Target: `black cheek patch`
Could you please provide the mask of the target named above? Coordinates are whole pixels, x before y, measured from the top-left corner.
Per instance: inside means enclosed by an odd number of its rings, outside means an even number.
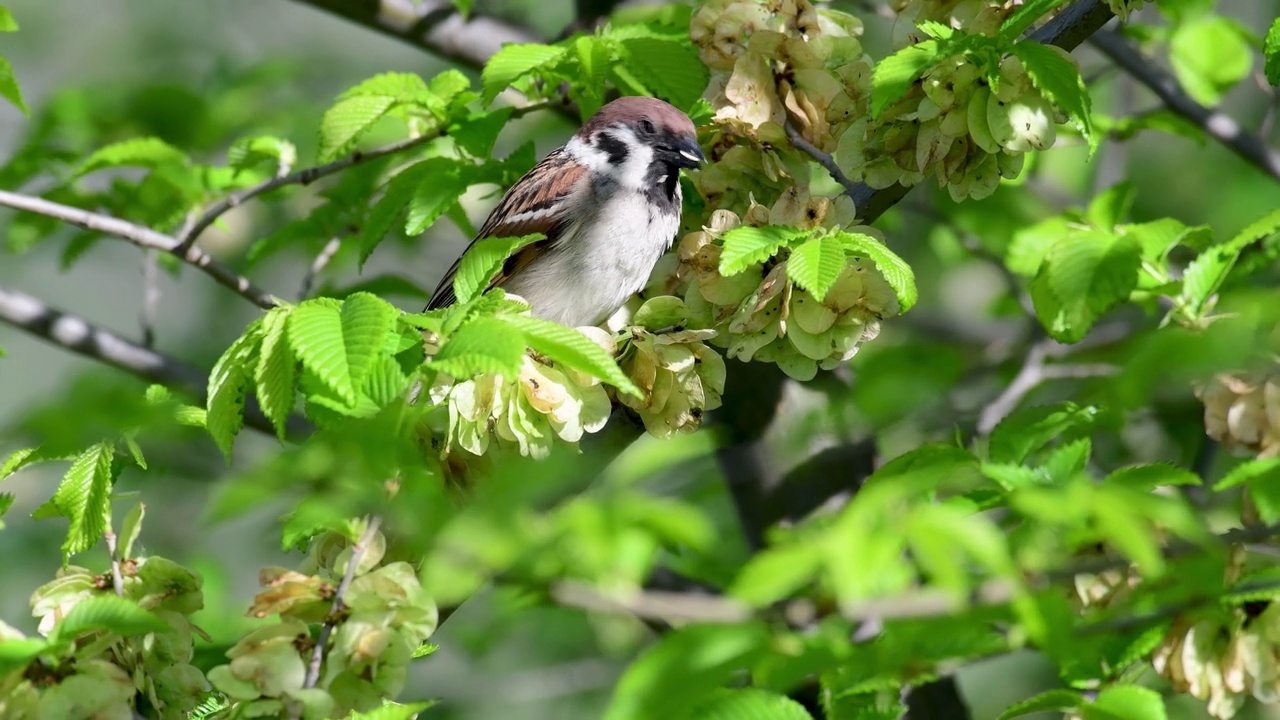
[[[620,165],[624,163],[629,155],[629,151],[626,145],[612,134],[605,132],[597,135],[596,142],[597,147],[608,155],[610,163],[614,165]]]

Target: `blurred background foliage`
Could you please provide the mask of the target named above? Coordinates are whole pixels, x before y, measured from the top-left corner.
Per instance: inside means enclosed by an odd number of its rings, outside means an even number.
[[[969,422],[1018,370],[1017,356],[998,361],[999,372],[973,381],[974,371],[1021,338],[1023,320],[998,262],[1017,230],[1066,209],[1083,207],[1094,194],[1126,179],[1137,188],[1130,216],[1134,223],[1167,216],[1229,236],[1277,204],[1277,183],[1217,144],[1198,137],[1144,131],[1125,143],[1108,143],[1090,160],[1083,143],[1067,141],[1039,156],[1027,188],[1003,187],[988,199],[957,204],[931,186],[923,186],[877,223],[916,271],[921,303],[854,360],[853,371],[877,382],[788,387],[780,421],[768,431],[769,463],[784,469],[817,450],[874,433],[881,456],[892,457],[929,439],[946,439],[957,422]],[[339,92],[380,71],[402,71],[431,76],[448,65],[414,48],[308,7],[282,0],[225,2],[209,0],[7,0],[23,31],[0,37],[0,49],[17,70],[33,117],[0,103],[0,158],[16,158],[27,141],[56,135],[71,159],[112,141],[154,135],[207,160],[220,159],[231,139],[248,132],[292,138],[304,159],[314,157],[316,119]],[[527,602],[511,593],[484,593],[458,611],[432,640],[442,646],[429,663],[416,664],[403,699],[445,698],[429,718],[580,718],[597,717],[630,653],[628,639],[645,628]],[[279,548],[276,520],[287,507],[279,500],[221,522],[207,516],[227,486],[225,466],[215,446],[202,431],[177,431],[143,441],[153,468],[147,475],[126,471],[116,492],[141,494],[150,507],[144,541],[149,551],[183,562],[204,575],[206,608],[195,619],[215,640],[203,653],[219,654],[252,624],[242,610],[257,588],[258,567],[298,562]],[[1240,363],[1240,343],[1230,334],[1195,336],[1175,331],[1127,340],[1108,358],[1127,360],[1121,375],[1048,383],[1034,390],[1027,402],[1066,400],[1141,410],[1094,443],[1098,454],[1128,461],[1170,461],[1216,473],[1231,460],[1203,451],[1202,407],[1187,390],[1190,380]],[[141,406],[143,384],[0,326],[0,454],[34,442],[80,447],[118,426],[123,409]],[[0,262],[0,283],[24,288],[107,327],[135,337],[142,300],[141,255],[125,244],[99,243],[91,261],[60,271],[73,232],[60,229],[55,238]],[[709,507],[719,554],[728,561],[747,552],[706,435],[661,442],[646,438],[630,449],[604,482],[607,488],[635,486]],[[26,599],[58,563],[63,526],[26,518],[57,482],[57,470],[35,470],[5,483],[18,499],[0,536],[0,616],[24,631],[35,630]],[[207,368],[257,311],[188,271],[180,279],[162,273],[157,348]],[[1030,652],[978,662],[960,672],[961,687],[978,719],[1058,683],[1052,665]],[[394,272],[428,290],[466,240],[452,224],[439,223],[426,235],[383,249],[364,268],[364,276]],[[1158,107],[1156,100],[1086,46],[1077,51],[1098,111],[1124,117]],[[574,18],[570,2],[479,2],[475,10],[505,16],[552,38]],[[265,202],[231,215],[203,241],[212,254],[232,254],[249,240],[246,229],[278,227],[281,209]],[[539,156],[562,142],[574,125],[546,112],[518,122],[500,138],[497,157],[532,139]],[[285,251],[265,259],[254,275],[268,288],[296,288],[314,251]],[[1270,112],[1274,99],[1247,80],[1227,94],[1222,108],[1250,128]],[[1224,0],[1218,10],[1260,34],[1280,10],[1280,1]],[[866,19],[865,46],[874,58],[887,53],[895,23],[855,2],[832,3]],[[252,467],[277,449],[268,438],[246,433],[236,448],[236,467]],[[339,287],[358,280],[353,256],[332,264],[320,280]],[[521,465],[526,483],[534,473],[563,483],[565,464]],[[492,205],[485,191],[472,190],[463,203],[474,222]],[[1204,718],[1194,699],[1173,700],[1171,718]],[[390,299],[411,312],[422,304],[411,292]],[[80,563],[101,566],[106,555],[95,549]],[[303,208],[315,199],[303,194],[284,201]],[[22,228],[14,226],[5,242],[22,244]],[[1259,708],[1240,717],[1268,717]]]

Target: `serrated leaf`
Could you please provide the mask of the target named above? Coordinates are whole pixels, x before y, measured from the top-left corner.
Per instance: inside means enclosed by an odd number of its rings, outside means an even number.
[[[656,38],[640,37],[621,41],[622,54],[629,70],[656,96],[661,97],[682,110],[690,108],[701,96],[707,85],[709,77],[707,67],[699,60],[695,51],[685,43]]]
[[[483,373],[499,374],[513,379],[519,371],[526,346],[522,332],[505,319],[490,317],[478,317],[465,324],[448,338],[437,355],[429,362],[429,367],[461,380]]]
[[[459,70],[451,68],[436,75],[428,84],[428,89],[433,98],[440,101],[445,106],[451,103],[472,86],[469,78]]]
[[[756,264],[764,261],[776,254],[778,250],[804,235],[804,231],[786,226],[768,226],[762,227],[740,226],[725,233],[722,239],[724,246],[720,257],[719,268],[720,275],[729,276],[737,274]]]
[[[1100,231],[1078,232],[1055,244],[1048,252],[1031,286],[1032,299],[1041,323],[1054,339],[1065,343],[1079,342],[1104,313],[1127,298],[1136,286],[1141,265],[1141,248],[1134,238]]]
[[[702,720],[813,720],[812,715],[799,703],[786,696],[758,688],[726,689],[722,688],[717,690],[706,700],[696,706],[692,716]]]
[[[1086,218],[1095,228],[1106,231],[1112,231],[1127,217],[1136,195],[1136,186],[1130,181],[1124,181],[1115,184],[1095,196],[1090,202],[1085,213]]]
[[[557,63],[567,52],[567,48],[536,44],[510,44],[505,46],[490,58],[482,72],[483,102],[487,105],[503,90],[520,78],[539,69]]]
[[[1047,46],[1032,40],[1024,40],[1014,45],[1012,53],[1020,59],[1032,83],[1046,99],[1064,112],[1077,126],[1088,143],[1092,154],[1101,138],[1096,138],[1091,123],[1091,101],[1083,80],[1076,65]],[[1028,8],[1029,4],[1020,7],[1018,14]],[[1045,0],[1055,4],[1057,0]]]
[[[741,625],[691,625],[667,633],[629,666],[617,683],[613,697],[603,716],[605,720],[639,720],[645,718],[674,717],[711,694],[735,672],[768,647],[770,636],[764,625],[755,622]]]
[[[467,302],[488,288],[490,282],[508,258],[522,248],[546,237],[540,233],[517,237],[490,237],[477,240],[463,255],[453,281],[455,295],[459,302]]]
[[[1038,20],[1070,0],[1027,0],[1006,19],[998,32],[998,38],[1007,42],[1011,42],[1015,40],[1030,28]]]
[[[121,439],[135,464],[142,469],[146,470],[148,466],[140,446],[137,442],[132,433],[127,433]]]
[[[1103,483],[1140,490],[1150,490],[1162,486],[1191,485],[1201,485],[1201,480],[1199,476],[1188,470],[1164,463],[1153,463],[1122,468],[1111,473],[1105,479]]]
[[[260,320],[247,328],[245,333],[232,344],[219,359],[210,374],[208,383],[205,421],[208,431],[229,463],[235,438],[243,427],[245,397],[252,380],[253,366],[262,336],[262,326]]]
[[[297,361],[289,344],[286,332],[289,309],[281,307],[271,310],[263,319],[263,337],[254,374],[255,390],[263,413],[272,423],[280,440],[285,438],[287,420],[295,404],[296,394],[296,369]]]
[[[405,233],[409,235],[417,235],[423,232],[454,204],[466,190],[469,183],[463,173],[467,168],[457,161],[447,158],[433,158],[423,163],[429,168],[422,176],[408,204]]]
[[[584,35],[573,42],[573,48],[580,70],[582,81],[579,91],[579,112],[584,120],[592,116],[601,106],[608,76],[610,62],[617,50],[612,38]]]
[[[1159,545],[1151,528],[1144,518],[1137,513],[1130,502],[1128,493],[1103,492],[1098,494],[1098,500],[1094,508],[1094,523],[1099,534],[1122,554],[1130,559],[1142,572],[1145,577],[1154,577],[1163,573],[1165,562]]]
[[[1203,13],[1184,19],[1175,26],[1169,38],[1169,60],[1174,73],[1187,93],[1203,105],[1213,108],[1220,103],[1226,91],[1248,76],[1252,63],[1252,49],[1243,28],[1234,20],[1212,13]]]
[[[417,717],[419,713],[435,705],[436,701],[432,700],[405,704],[401,704],[388,701],[375,709],[363,712],[353,712],[348,716],[348,720],[411,720]]]
[[[12,506],[16,498],[15,494],[9,493],[0,493],[0,530],[4,530],[5,524],[3,521],[3,517]]]
[[[10,454],[0,466],[0,481],[28,465],[39,461],[38,448],[24,448],[17,450]]]
[[[839,238],[820,235],[804,242],[792,249],[787,262],[787,274],[797,284],[809,292],[820,301],[824,299],[832,286],[844,270],[846,257],[844,247]]]
[[[525,315],[503,315],[500,319],[523,333],[525,342],[534,350],[556,362],[596,377],[635,397],[643,397],[642,393],[619,367],[611,356],[598,344],[579,331],[557,323]]]
[[[136,602],[113,595],[99,595],[83,600],[70,610],[62,621],[56,624],[49,638],[50,645],[72,640],[87,632],[104,630],[116,635],[129,636],[169,630],[169,625],[153,613],[140,607]]]
[[[4,97],[25,114],[29,114],[29,109],[24,100],[11,64],[6,58],[0,55],[0,97]]]
[[[113,479],[112,466],[114,447],[109,443],[99,443],[82,452],[71,465],[50,502],[59,514],[69,519],[70,523],[66,539],[62,547],[64,559],[90,548],[101,539],[110,522],[110,492]]]
[[[1265,74],[1269,82],[1273,85],[1280,85],[1280,18],[1276,18],[1271,25],[1265,38],[1263,51],[1265,62]]]
[[[1009,707],[1000,715],[998,720],[1007,720],[1035,713],[1056,711],[1061,712],[1077,708],[1083,701],[1083,697],[1079,692],[1063,689],[1055,689],[1047,691]]]
[[[74,173],[75,178],[104,168],[125,167],[137,167],[153,169],[173,165],[185,165],[189,163],[187,154],[158,138],[150,137],[127,140],[106,146],[96,151],[83,161]]]
[[[738,573],[729,591],[731,595],[758,607],[763,607],[788,597],[815,579],[822,566],[823,558],[821,548],[815,544],[801,543],[790,543],[766,548],[753,555]]]
[[[363,269],[364,264],[378,246],[385,238],[396,221],[407,207],[422,182],[445,159],[433,158],[415,164],[403,170],[390,179],[382,195],[369,211],[360,229],[360,248],[357,268]]]
[[[378,74],[365,80],[345,91],[339,97],[339,101],[359,97],[389,97],[396,102],[414,104],[426,104],[434,102],[440,104],[421,76],[415,73],[397,72],[388,72]]]
[[[15,638],[0,642],[0,676],[6,676],[14,671],[24,667],[32,660],[49,649],[49,643],[41,638]]]
[[[395,98],[387,96],[367,96],[361,95],[341,100],[325,112],[321,120],[319,158],[320,162],[328,162],[347,151],[385,115],[396,102]]]
[[[362,387],[376,357],[383,349],[387,336],[394,330],[398,311],[386,302],[368,293],[355,293],[344,300],[340,310],[343,338],[352,384],[357,388]]]
[[[1233,469],[1214,486],[1214,492],[1245,484],[1260,516],[1268,524],[1280,522],[1280,458],[1258,458],[1244,462]]]
[[[912,269],[903,259],[891,251],[886,245],[875,238],[864,234],[843,232],[838,235],[847,252],[855,255],[864,256],[871,260],[896,294],[901,312],[909,310],[918,300],[918,292]]]
[[[1089,429],[1097,421],[1098,413],[1095,408],[1067,402],[1052,405],[1034,406],[1017,410],[1002,420],[992,431],[988,445],[988,454],[993,463],[1021,463],[1031,454],[1053,440],[1073,431]]]
[[[289,344],[306,369],[313,373],[317,379],[349,406],[356,405],[357,395],[346,351],[343,334],[343,320],[338,304],[330,300],[318,299],[299,304],[289,316],[287,326]]]
[[[366,375],[361,387],[362,393],[375,405],[379,408],[385,407],[403,395],[408,385],[408,380],[405,376],[395,358],[388,355],[378,355]]]
[[[145,504],[139,502],[127,514],[122,524],[117,547],[121,560],[135,557],[133,548],[140,534],[143,520],[145,516]]]
[[[1203,313],[1212,297],[1226,280],[1243,252],[1252,245],[1280,231],[1280,210],[1273,210],[1250,224],[1226,243],[1206,249],[1191,262],[1183,273],[1183,287],[1179,302],[1194,316],[1198,317]]]
[[[913,83],[928,69],[942,59],[938,40],[929,40],[902,49],[887,57],[875,65],[872,81],[872,118],[878,118],[884,109],[904,96]]]
[[[1103,689],[1092,703],[1079,707],[1084,720],[1167,720],[1167,713],[1163,699],[1159,693],[1152,689],[1133,685],[1113,685]]]

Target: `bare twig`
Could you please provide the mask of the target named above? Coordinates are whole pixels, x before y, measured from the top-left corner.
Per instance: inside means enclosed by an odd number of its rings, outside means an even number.
[[[303,688],[314,688],[319,680],[328,640],[336,626],[340,623],[342,615],[345,610],[344,597],[356,575],[356,570],[365,552],[377,533],[382,520],[380,516],[375,515],[370,517],[367,527],[352,549],[344,575],[335,591],[329,614],[322,626],[314,647],[304,680]]]
[[[1096,48],[1155,94],[1172,111],[1202,128],[1205,133],[1243,159],[1274,178],[1280,181],[1280,153],[1268,146],[1262,136],[1246,131],[1230,116],[1204,106],[1191,98],[1172,75],[1144,56],[1119,34],[1109,31],[1099,33],[1090,40]]]
[[[0,190],[0,205],[57,219],[84,229],[117,237],[142,248],[163,251],[211,276],[216,281],[258,306],[267,309],[275,307],[276,301],[271,295],[256,287],[246,278],[236,273],[196,247],[181,248],[175,238],[145,227],[111,216],[57,203],[41,198]]]
[[[313,260],[302,280],[298,298],[300,302],[309,296],[317,277],[324,269],[336,254],[341,246],[341,238],[335,237],[330,239]]]
[[[17,328],[51,344],[95,361],[106,364],[148,381],[176,389],[204,403],[208,381],[206,376],[201,370],[96,326],[82,318],[51,307],[41,300],[24,293],[0,287],[0,322]],[[252,404],[246,408],[245,420],[247,425],[271,436],[276,435],[272,423]],[[303,435],[311,430],[302,418],[290,418],[290,434]]]
[[[110,558],[110,564],[114,591],[118,597],[124,597],[124,587],[120,564],[120,560],[117,549],[117,537],[112,528],[108,525],[104,534],[104,539],[108,547]]]
[[[529,30],[491,17],[473,14],[464,19],[450,0],[374,0],[353,3],[349,0],[294,0],[300,3],[325,10],[359,24],[404,41],[437,55],[477,68],[481,66],[504,45],[510,43],[536,43],[545,40]]]
[[[154,347],[155,341],[155,330],[161,293],[159,287],[159,258],[158,251],[150,249],[144,252],[142,271],[143,277],[143,302],[140,321],[142,336],[142,344],[149,348]]]
[[[1053,365],[1047,364],[1050,359],[1063,357],[1075,348],[1057,343],[1051,339],[1045,338],[1031,346],[1018,373],[1002,393],[981,410],[976,428],[980,435],[988,435],[1002,419],[1014,411],[1025,396],[1041,384],[1049,380],[1057,379],[1098,377],[1117,373],[1120,369],[1111,364],[1065,364]]]
[[[840,184],[859,207],[867,199],[859,197],[872,191],[869,187],[853,181],[846,176],[835,161],[833,156],[826,153],[819,149],[803,137],[795,128],[791,122],[787,121],[783,127],[792,144],[798,149],[807,154],[821,166]]]
[[[357,151],[347,156],[323,165],[309,167],[281,176],[277,176],[245,189],[233,193],[209,208],[180,236],[180,247],[190,247],[202,233],[228,211],[259,195],[290,185],[307,185],[321,178],[360,164],[417,147],[442,136],[442,131],[402,140],[368,151]]]

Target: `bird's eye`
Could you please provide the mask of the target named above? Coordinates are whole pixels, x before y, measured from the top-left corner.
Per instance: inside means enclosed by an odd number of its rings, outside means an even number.
[[[651,121],[647,119],[641,120],[640,126],[641,130],[646,134],[652,134],[656,132],[655,127]]]

